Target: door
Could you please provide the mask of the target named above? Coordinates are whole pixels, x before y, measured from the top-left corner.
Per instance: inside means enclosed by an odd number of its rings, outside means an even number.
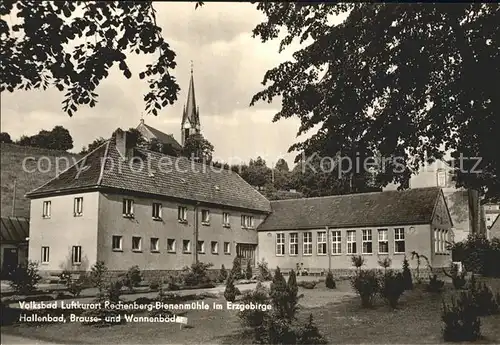
[[[2,274],[3,276],[7,276],[14,269],[18,266],[18,249],[16,248],[4,248],[3,252],[2,269]]]
[[[255,266],[255,253],[256,245],[254,244],[250,244],[238,243],[237,246],[237,256],[243,259],[242,262],[242,266],[247,264],[248,261],[250,261],[252,266]]]

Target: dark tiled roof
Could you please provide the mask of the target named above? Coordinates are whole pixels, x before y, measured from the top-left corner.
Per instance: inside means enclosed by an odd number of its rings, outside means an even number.
[[[155,128],[145,124],[142,125],[149,130],[161,143],[170,145],[175,149],[180,150],[182,149],[181,145],[177,142],[173,136],[160,131]]]
[[[136,148],[134,156],[142,158],[144,169],[140,168],[141,163],[137,160],[124,161],[117,149],[114,140],[110,140],[86,156],[83,160],[43,186],[29,193],[28,196],[33,197],[48,195],[76,190],[96,188],[110,188],[125,191],[144,193],[166,197],[170,197],[241,208],[265,212],[270,212],[270,204],[267,199],[247,183],[236,173],[230,170],[222,169],[214,170],[204,165],[193,162],[183,157],[173,157],[150,151]],[[88,167],[78,175],[78,167]]]
[[[0,240],[3,242],[25,242],[27,237],[29,236],[29,219],[22,217],[1,217],[0,230]]]
[[[491,233],[492,233],[500,238],[500,216],[497,216],[497,217],[493,223],[490,228]]]
[[[377,226],[390,226],[406,224],[421,224],[430,223],[437,199],[441,194],[440,188],[422,188],[403,191],[392,191],[356,194],[310,198],[271,201],[272,212],[259,227],[258,231],[303,229],[322,228],[326,226],[339,228],[350,227]]]

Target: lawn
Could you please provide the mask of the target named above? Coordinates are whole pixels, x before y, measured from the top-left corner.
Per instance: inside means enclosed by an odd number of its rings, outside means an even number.
[[[359,300],[350,287],[348,281],[339,281],[335,290],[327,290],[321,282],[314,290],[300,289],[304,296],[301,302],[302,306],[299,317],[304,318],[312,312],[316,324],[331,344],[340,343],[398,343],[442,343],[441,333],[442,323],[440,317],[442,298],[448,299],[454,292],[451,286],[447,286],[445,291],[442,295],[435,295],[425,292],[419,287],[403,295],[399,308],[391,311],[380,299],[372,310],[361,309]],[[193,310],[186,313],[188,320],[188,326],[181,329],[179,324],[159,323],[132,323],[100,329],[88,326],[82,326],[78,323],[53,324],[40,326],[30,326],[25,324],[18,326],[3,326],[2,332],[61,343],[144,343],[197,344],[201,343],[220,344],[248,344],[251,340],[242,330],[236,311],[226,310]],[[482,343],[500,343],[500,315],[481,318],[483,338]],[[500,278],[488,282],[497,292],[500,288]],[[218,302],[225,303],[223,296],[212,299],[206,299],[206,303]]]

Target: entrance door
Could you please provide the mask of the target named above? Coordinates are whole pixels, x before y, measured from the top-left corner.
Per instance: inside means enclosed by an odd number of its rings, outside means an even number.
[[[8,275],[14,269],[18,266],[18,249],[16,248],[4,248],[3,252],[2,271],[2,275]]]
[[[242,266],[247,264],[248,261],[250,261],[252,266],[255,266],[255,256],[256,244],[250,244],[238,243],[237,246],[237,256],[243,259],[242,262]]]

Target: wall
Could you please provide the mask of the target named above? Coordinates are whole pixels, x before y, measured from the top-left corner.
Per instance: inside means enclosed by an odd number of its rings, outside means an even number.
[[[71,195],[56,196],[31,200],[29,250],[29,260],[41,262],[41,246],[49,246],[49,263],[40,264],[40,271],[45,273],[67,269],[79,271],[89,269],[97,261],[97,230],[99,195],[98,191]],[[82,246],[82,264],[73,266],[71,262],[71,256],[72,246]],[[83,216],[74,217],[74,197],[83,197]],[[47,219],[42,218],[43,201],[51,200],[51,217]]]
[[[167,200],[158,200],[136,197],[126,197],[134,200],[134,218],[125,218],[122,214],[122,201],[124,196],[115,194],[103,194],[100,200],[98,249],[99,260],[104,261],[110,270],[126,270],[137,264],[141,270],[178,270],[193,263],[195,246],[194,241],[194,205],[182,205],[188,208],[186,225],[178,221],[178,208],[181,204]],[[241,211],[234,210],[200,206],[198,220],[199,240],[205,240],[205,254],[198,254],[199,262],[212,263],[217,270],[223,264],[228,268],[232,267],[232,261],[236,255],[235,248],[235,243],[248,243],[257,244],[257,230],[246,230],[241,228]],[[156,221],[152,219],[152,202],[162,203],[162,221]],[[118,235],[123,237],[123,252],[112,251],[112,235]],[[142,252],[132,252],[132,236],[142,237]],[[210,209],[210,225],[206,226],[201,224],[201,209]],[[153,253],[150,249],[150,237],[159,237],[159,253]],[[222,227],[222,212],[230,212],[230,219],[231,229]],[[176,253],[168,253],[166,249],[168,238],[174,238],[176,242]],[[182,253],[182,240],[191,240],[191,254]],[[219,254],[211,254],[210,241],[219,241]],[[223,241],[231,242],[231,255],[224,254]],[[261,214],[254,214],[255,228],[262,222],[265,216]]]
[[[336,254],[331,256],[331,269],[336,270],[349,269],[353,268],[351,257],[354,255],[346,254],[347,246],[347,241],[346,230],[356,230],[357,255],[363,256],[365,260],[365,268],[380,268],[378,260],[385,257],[389,257],[392,261],[392,268],[401,268],[405,255],[406,255],[412,268],[417,262],[411,259],[412,250],[431,258],[431,234],[429,225],[414,225],[412,226],[397,226],[405,228],[405,254],[394,253],[394,227],[353,228],[345,229],[340,229],[330,228],[330,230],[341,230],[342,254]],[[317,231],[326,231],[323,229],[310,230],[284,231],[285,235],[285,256],[277,256],[275,253],[276,235],[280,231],[262,231],[258,233],[259,243],[259,260],[265,259],[268,262],[269,268],[274,269],[278,266],[282,269],[295,269],[297,263],[302,264],[304,268],[311,272],[321,270],[328,270],[329,266],[329,255],[317,255]],[[378,234],[377,229],[388,228],[388,234],[389,254],[382,254],[378,255]],[[372,232],[372,242],[373,254],[361,254],[362,244],[362,230],[371,228]],[[308,256],[303,256],[303,237],[302,233],[309,231],[313,233],[313,248],[312,255]],[[289,256],[289,239],[292,232],[299,232],[299,254],[296,256]]]
[[[452,241],[455,241],[456,231],[452,229],[452,221],[447,209],[447,203],[442,196],[440,197],[435,208],[431,226],[432,231],[431,236],[431,246],[432,250],[431,261],[433,267],[449,267],[451,260],[451,252],[447,249],[447,245]],[[437,235],[437,241],[435,240]]]

